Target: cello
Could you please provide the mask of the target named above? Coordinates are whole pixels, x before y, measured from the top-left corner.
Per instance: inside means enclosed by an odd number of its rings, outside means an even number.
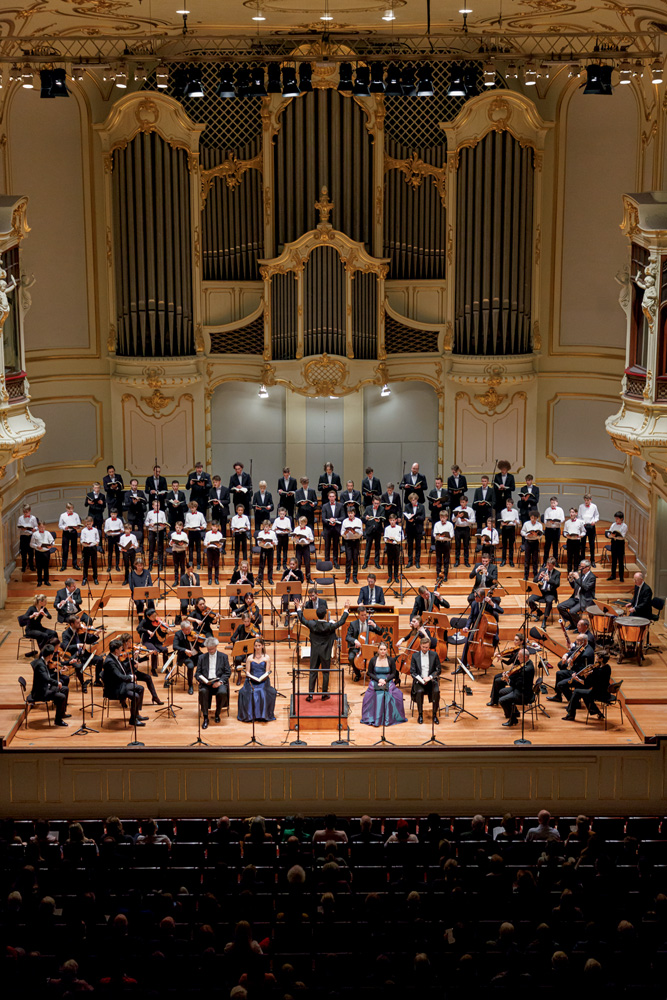
[[[486,601],[497,585],[496,580],[487,591],[482,602],[482,606],[472,627],[468,633],[468,640],[465,651],[465,662],[468,667],[487,672],[492,663],[496,648],[499,631],[499,624],[486,609]]]

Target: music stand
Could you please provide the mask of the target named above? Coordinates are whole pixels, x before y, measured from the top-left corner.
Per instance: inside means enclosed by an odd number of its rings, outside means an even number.
[[[93,651],[82,666],[81,675],[82,710],[82,725],[71,735],[86,735],[89,733],[98,733],[99,731],[92,728],[86,724],[85,709],[85,672],[95,656]],[[91,678],[91,690],[92,688],[92,676]],[[91,710],[91,718],[92,716],[92,708]]]
[[[202,586],[178,586],[175,590],[176,594],[180,601],[187,601],[189,605],[195,605],[197,600],[204,596]],[[179,608],[179,615],[180,613],[180,606]]]
[[[225,586],[225,593],[228,598],[237,597],[237,598],[244,597],[246,593],[253,592],[253,587],[249,584],[235,583],[237,584],[229,584]]]
[[[162,592],[160,586],[156,585],[151,585],[153,586],[136,587],[132,593],[132,598],[133,602],[140,601],[145,601],[147,604],[151,599],[154,603],[159,601],[162,596]]]
[[[168,658],[166,662],[163,666],[161,672],[166,674],[165,684],[167,687],[167,705],[159,709],[156,713],[156,717],[163,713],[168,718],[172,718],[176,721],[175,708],[180,710],[181,706],[175,706],[173,702],[173,686],[170,682],[173,675],[178,671],[178,666],[176,662],[170,670],[170,666],[177,656],[177,651],[174,651]]]
[[[462,701],[460,707],[456,702],[456,676],[465,674],[474,683],[475,679],[463,660],[459,657],[457,666],[454,671],[454,686],[453,701],[450,706],[458,709],[456,716],[452,722],[456,723],[462,714],[466,714],[477,721],[478,717],[465,708],[466,687],[464,675],[462,678]]]

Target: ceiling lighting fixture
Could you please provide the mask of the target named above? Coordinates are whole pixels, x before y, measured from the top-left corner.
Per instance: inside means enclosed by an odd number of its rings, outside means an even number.
[[[392,97],[403,96],[403,89],[402,89],[400,72],[396,64],[390,64],[387,69],[386,77],[385,92],[386,96]]]
[[[156,85],[158,89],[167,89],[169,80],[169,72],[167,67],[163,65],[159,65],[156,70]]]
[[[369,88],[370,80],[370,69],[366,66],[361,66],[356,68],[355,80],[352,92],[354,96],[359,97],[369,96],[370,92]]]
[[[30,64],[26,64],[23,68],[22,77],[22,87],[25,89],[34,89],[34,76],[33,71]]]
[[[468,15],[472,14],[472,9],[466,6],[462,7],[464,8],[459,9],[459,13],[463,16],[463,30],[466,34],[468,30],[467,23],[467,19]]]
[[[391,391],[388,384],[386,383],[385,383],[382,388],[381,393],[380,392],[381,397],[387,397],[391,395]]]
[[[126,89],[128,80],[127,76],[127,72],[124,67],[120,67],[116,72],[115,79],[115,84],[118,88],[122,89]]]
[[[188,84],[188,75],[186,70],[182,68],[177,68],[174,73],[173,94],[174,98],[181,98],[185,95],[185,91]]]
[[[406,64],[403,68],[401,75],[401,84],[403,96],[410,97],[416,96],[417,92],[414,77],[414,67],[410,64]]]
[[[519,74],[517,65],[514,63],[510,63],[507,68],[506,75],[506,79],[518,79]]]
[[[307,62],[299,64],[298,76],[299,74],[299,88],[301,93],[312,92],[312,64]]]
[[[21,68],[17,64],[13,64],[10,69],[9,78],[10,83],[18,82],[22,82],[22,72]]]
[[[524,86],[535,86],[537,82],[537,72],[533,64],[531,62],[525,66],[524,71]]]
[[[256,13],[252,16],[252,20],[259,22],[266,20],[266,19],[263,13],[260,0],[257,1],[256,8]]]
[[[389,22],[395,20],[395,14],[393,8],[385,11],[385,12],[382,16],[382,20]]]
[[[276,62],[269,63],[267,76],[268,76],[267,90],[268,94],[280,94],[282,90],[280,74],[280,64]]]
[[[658,85],[663,82],[663,67],[660,59],[656,58],[651,65],[651,84]]]
[[[282,96],[285,98],[295,98],[299,96],[300,92],[296,77],[295,68],[289,66],[282,69],[282,80],[283,84],[282,91]]]
[[[384,73],[384,68],[382,62],[372,62],[370,66],[370,78],[369,92],[372,94],[381,94],[385,92]]]
[[[251,84],[249,90],[249,95],[262,97],[267,96],[267,90],[265,84],[265,75],[264,66],[252,68],[251,75]]]
[[[432,71],[430,63],[423,63],[418,66],[417,71],[418,82],[417,87],[417,96],[422,97],[434,97],[434,89],[432,79]]]
[[[233,99],[236,95],[234,84],[233,70],[231,66],[227,65],[222,67],[219,72],[219,78],[216,93],[219,98],[226,99]]]
[[[352,67],[350,62],[341,62],[339,68],[339,81],[337,89],[340,93],[347,92],[351,93],[353,89],[352,76]]]
[[[269,394],[265,384],[261,384],[259,388],[258,394],[259,398],[264,399],[269,399]]]
[[[627,60],[622,60],[618,67],[620,79],[620,85],[627,85],[631,83],[633,74],[633,68],[631,63]]]
[[[329,10],[329,4],[328,0],[324,0],[324,12],[320,15],[320,19],[328,22],[334,19]]]
[[[239,67],[236,72],[236,95],[240,98],[244,98],[249,96],[250,86],[251,81],[250,72],[246,67]]]
[[[190,12],[188,9],[180,9],[175,11],[177,14],[183,16],[188,16]]]
[[[459,63],[452,63],[450,69],[450,80],[446,97],[467,97],[468,95],[465,79],[464,70],[463,66]]]
[[[190,66],[188,74],[188,82],[185,89],[185,98],[200,98],[204,96],[204,91],[201,78],[201,68],[197,66]]]
[[[40,71],[40,98],[48,99],[56,97],[53,89],[53,71],[48,69],[44,69]]]
[[[64,68],[60,67],[55,69],[52,71],[53,79],[53,97],[69,97],[70,92],[67,87],[66,78],[66,73]]]
[[[484,64],[483,77],[483,81],[484,87],[489,88],[495,87],[496,83],[496,75],[494,61],[489,61]]]
[[[137,83],[142,84],[146,83],[147,77],[147,72],[145,66],[142,64],[137,64],[134,70],[134,78]]]
[[[581,68],[579,64],[572,64],[569,68],[568,74],[569,78],[579,78],[581,75]]]
[[[591,64],[586,67],[587,81],[583,91],[584,95],[589,95],[612,96],[611,78],[612,68],[610,65],[603,66],[599,64]]]

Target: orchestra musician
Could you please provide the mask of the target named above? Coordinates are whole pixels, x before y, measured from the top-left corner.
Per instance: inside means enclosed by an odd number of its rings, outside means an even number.
[[[488,554],[483,554],[480,563],[476,564],[469,574],[469,578],[474,579],[473,591],[483,588],[485,589],[489,587],[498,580],[498,569],[496,564],[491,562]]]
[[[584,502],[578,507],[578,517],[583,521],[585,532],[585,536],[589,544],[591,566],[595,568],[596,546],[596,530],[595,525],[599,520],[599,512],[597,506],[592,502],[592,498],[590,494],[584,495]],[[582,537],[581,548],[581,558],[584,559],[586,555],[586,542]]]
[[[184,529],[188,536],[189,541],[188,552],[188,560],[194,564],[194,553],[196,550],[196,561],[197,569],[201,570],[201,547],[202,539],[206,532],[206,519],[199,509],[197,501],[191,500],[188,504],[188,512],[185,518]]]
[[[419,494],[414,491],[409,494],[403,513],[405,524],[405,530],[407,542],[407,569],[411,568],[413,564],[413,552],[414,554],[414,565],[420,569],[421,550],[425,517],[425,509],[423,503],[419,501]]]
[[[320,670],[322,674],[322,700],[328,700],[329,696],[328,692],[332,650],[336,631],[347,619],[349,613],[350,599],[346,600],[341,617],[336,622],[325,621],[326,610],[318,608],[316,612],[317,618],[313,621],[304,619],[301,607],[301,598],[295,595],[294,600],[298,620],[310,631],[311,649],[309,677],[309,692],[306,700],[312,702],[315,688]]]
[[[130,725],[140,727],[144,726],[147,717],[140,715],[143,702],[144,688],[136,680],[130,655],[124,652],[125,645],[121,638],[111,640],[109,647],[109,652],[104,662],[103,671],[104,696],[115,700],[128,701],[130,708]]]
[[[164,543],[167,526],[167,522],[165,512],[160,506],[160,501],[156,499],[152,501],[152,509],[148,511],[145,520],[145,526],[148,532],[149,546],[149,570],[152,570],[155,557],[156,547],[157,549],[158,573],[161,574],[164,564]]]
[[[328,610],[328,603],[325,598],[319,596],[320,592],[318,589],[316,583],[311,586],[309,586],[307,596],[303,604],[303,610],[316,610],[321,609]]]
[[[135,606],[138,615],[142,615],[144,611],[145,602],[142,598],[134,599],[135,590],[141,591],[153,585],[151,574],[145,567],[142,554],[137,554],[134,565],[129,575],[129,586]],[[154,602],[151,597],[146,605],[150,609],[154,609]]]
[[[114,507],[109,516],[104,523],[104,534],[107,540],[107,573],[111,572],[115,558],[116,571],[120,570],[120,553],[119,542],[123,529],[123,523]]]
[[[486,523],[489,516],[495,516],[496,496],[493,488],[490,484],[489,475],[481,475],[481,485],[475,489],[472,506],[475,513],[477,529],[479,532]]]
[[[172,555],[174,574],[174,584],[177,585],[180,578],[185,574],[187,554],[189,549],[189,535],[185,532],[183,522],[179,520],[175,523],[175,527],[170,536],[170,544]]]
[[[159,465],[153,467],[153,476],[147,477],[144,491],[147,501],[151,508],[154,501],[158,501],[160,510],[165,511],[165,498],[167,494],[167,482],[165,477],[161,475],[161,469]]]
[[[625,560],[625,538],[627,533],[628,527],[624,520],[624,515],[623,511],[617,511],[614,515],[614,520],[610,526],[608,533],[610,539],[611,557],[611,574],[607,579],[614,580],[619,576],[620,582],[624,582]]]
[[[327,501],[323,503],[320,512],[324,542],[324,560],[329,562],[331,554],[333,548],[333,562],[334,568],[339,569],[339,552],[341,527],[345,514],[344,506],[338,501],[336,490],[330,489],[327,494]]]
[[[324,465],[322,474],[320,475],[317,486],[317,490],[320,494],[322,504],[326,495],[327,497],[332,488],[337,494],[342,488],[340,476],[334,472],[334,465],[328,460]]]
[[[526,477],[525,487],[520,491],[519,496],[518,508],[522,524],[529,519],[530,510],[538,507],[539,503],[540,490],[534,483],[534,478],[530,473]]]
[[[78,618],[73,614],[67,618],[67,626],[63,632],[61,641],[62,653],[66,666],[72,666],[85,692],[88,686],[88,681],[84,680],[82,668],[84,663],[88,661],[94,648],[100,641],[100,633],[94,629],[89,628]],[[91,662],[95,672],[95,685],[101,685],[100,676],[104,661],[104,656],[95,654]]]
[[[528,580],[531,565],[533,580],[536,580],[538,572],[540,539],[543,535],[544,531],[542,523],[538,519],[538,511],[534,508],[530,511],[529,518],[522,526],[521,531],[521,535],[524,540],[524,580]]]
[[[140,657],[140,650],[135,650],[132,635],[125,631],[117,637],[123,642],[123,653],[128,653],[136,680],[144,683],[150,692],[153,704],[159,706],[164,704],[158,696],[156,691],[151,673],[140,668],[140,664],[148,660],[148,656]],[[158,637],[152,639],[150,643],[144,643],[146,649],[152,652],[153,648],[160,652]],[[156,615],[156,612],[147,612],[147,616]],[[163,651],[163,662],[166,662],[166,658]],[[156,620],[148,618],[154,625]],[[153,674],[158,673],[153,667]],[[170,683],[165,680],[165,687]]]
[[[100,536],[98,528],[94,525],[92,517],[88,516],[85,520],[85,524],[81,532],[81,542],[83,558],[83,566],[82,585],[87,586],[89,573],[92,569],[93,580],[94,584],[98,586],[98,548],[100,544]]]
[[[634,588],[632,600],[625,608],[626,614],[645,618],[651,620],[653,615],[652,608],[653,593],[651,588],[645,581],[644,575],[640,572],[636,572],[633,578],[634,584]]]
[[[78,615],[83,601],[80,590],[73,578],[67,578],[65,582],[65,586],[57,591],[55,597],[53,605],[57,613],[58,623],[62,624],[66,621],[73,615]],[[82,613],[80,617],[86,624],[90,624],[91,620],[87,614]]]
[[[70,501],[66,505],[66,511],[59,516],[58,528],[61,533],[62,556],[61,561],[60,572],[64,572],[67,566],[70,548],[71,548],[73,569],[79,569],[77,558],[78,533],[81,528],[81,521],[79,515],[74,510],[74,506]]]
[[[265,567],[266,568],[269,585],[273,584],[274,551],[278,542],[277,535],[273,528],[270,519],[266,518],[262,523],[261,528],[256,537],[256,543],[260,549],[260,553],[258,575],[258,585],[262,584]]]
[[[243,506],[245,514],[249,516],[251,500],[253,492],[252,481],[250,475],[244,471],[244,464],[238,461],[234,463],[234,474],[230,477],[229,486],[233,508],[237,510],[239,505]]]
[[[206,533],[204,539],[204,547],[206,551],[206,557],[208,572],[208,585],[211,586],[214,575],[216,585],[219,585],[219,569],[221,552],[223,544],[223,535],[221,531],[219,522],[212,520],[210,529]]]
[[[347,506],[347,516],[341,524],[341,536],[345,549],[345,583],[349,583],[351,574],[354,584],[358,584],[358,577],[359,555],[361,540],[363,533],[363,524],[361,520],[356,514],[356,506],[350,502]]]
[[[255,526],[254,531],[258,532],[267,518],[270,520],[270,515],[274,508],[273,499],[271,493],[267,491],[267,482],[262,479],[259,483],[259,490],[253,494],[252,503],[254,511]]]
[[[248,585],[254,588],[255,582],[254,575],[249,568],[249,564],[247,560],[243,560],[234,570],[230,579],[230,584],[239,584]],[[243,603],[242,596],[232,596],[230,599],[230,611],[233,615],[237,610],[237,606]]]
[[[581,552],[582,540],[585,539],[585,527],[583,521],[578,517],[576,508],[571,507],[569,513],[569,518],[563,522],[563,534],[566,541],[567,563],[568,574],[572,573],[575,567],[581,559]]]
[[[393,511],[397,516],[398,521],[402,515],[403,508],[402,499],[395,489],[394,483],[390,481],[387,485],[386,490],[381,497],[381,503],[384,509],[385,518],[388,520],[389,516]]]
[[[229,705],[229,681],[231,670],[227,655],[218,649],[218,640],[210,636],[205,642],[205,651],[201,653],[198,660],[195,677],[199,685],[199,702],[203,717],[202,729],[207,729],[209,722],[208,713],[215,695],[215,722],[219,724],[221,709]]]
[[[38,520],[32,513],[30,504],[24,504],[22,508],[22,513],[19,517],[17,522],[19,534],[19,538],[21,561],[21,569],[22,573],[26,573],[28,565],[31,571],[35,571],[35,565],[34,550],[30,545],[30,540],[34,531],[38,529]]]
[[[550,556],[547,560],[546,566],[540,571],[536,581],[539,586],[540,594],[529,594],[528,599],[528,605],[532,613],[536,613],[539,617],[539,604],[545,603],[542,627],[546,630],[548,620],[551,613],[553,604],[558,602],[558,590],[561,579],[561,574],[557,567],[555,556]]]
[[[106,499],[107,510],[110,513],[113,508],[121,512],[122,508],[124,486],[124,482],[122,476],[118,475],[113,464],[107,467],[107,473],[103,478],[102,484]]]
[[[46,643],[41,649],[38,657],[32,661],[33,679],[32,688],[29,697],[34,701],[53,702],[55,709],[55,719],[54,724],[59,727],[66,727],[67,723],[63,720],[70,717],[67,711],[68,689],[60,679],[55,679],[51,671],[51,666],[55,651],[54,646]]]
[[[365,507],[372,506],[373,498],[375,497],[380,498],[382,492],[380,480],[374,476],[374,471],[372,467],[368,466],[365,471],[365,476],[362,480],[361,486],[362,502]]]
[[[212,485],[211,479],[209,474],[203,470],[203,464],[199,460],[195,466],[195,470],[188,475],[185,488],[190,491],[189,502],[197,502],[198,508],[202,513],[206,510],[208,499]]]
[[[590,715],[600,718],[604,718],[603,712],[597,706],[596,702],[609,703],[609,687],[611,679],[611,667],[609,663],[609,653],[604,653],[592,665],[584,677],[574,675],[572,681],[572,693],[564,719],[568,721],[576,721],[576,712],[582,700],[586,706]]]
[[[123,526],[123,533],[120,537],[119,542],[119,548],[122,554],[124,570],[124,575],[123,586],[129,585],[129,575],[130,571],[134,566],[135,558],[139,547],[136,535],[132,532],[132,528],[129,522],[125,522]]]
[[[169,654],[169,650],[164,643],[168,634],[172,629],[158,617],[157,609],[146,609],[144,617],[137,625],[137,630],[141,642],[151,654],[151,671],[153,676],[157,676],[158,653],[162,655],[162,663],[166,663]]]
[[[559,550],[561,527],[565,520],[565,515],[563,510],[558,504],[558,498],[553,496],[550,499],[550,506],[546,508],[543,515],[544,533],[544,541],[543,566],[546,565],[550,552],[552,551],[557,565],[559,558]]]
[[[57,639],[57,631],[44,626],[44,618],[52,618],[47,606],[47,598],[45,594],[39,593],[33,598],[33,603],[24,614],[18,618],[19,625],[23,627],[25,636],[36,641],[39,649]]]
[[[502,545],[501,567],[506,565],[509,550],[509,562],[511,567],[514,567],[514,549],[517,529],[520,530],[521,524],[518,511],[514,507],[514,503],[512,499],[508,498],[505,503],[505,507],[500,514],[500,530]]]
[[[487,703],[487,707],[497,707],[499,704],[500,692],[508,685],[509,669],[517,664],[518,653],[525,650],[523,636],[518,632],[514,637],[512,643],[504,650],[501,653],[498,649],[494,655],[494,662],[502,665],[503,669],[493,677],[490,699]]]
[[[50,586],[49,572],[51,555],[55,550],[53,535],[47,530],[43,521],[39,518],[36,530],[31,534],[29,544],[35,555],[35,561],[37,576],[37,586]]]
[[[209,493],[208,500],[208,506],[210,509],[211,518],[219,523],[221,532],[223,537],[222,552],[224,555],[226,547],[226,542],[225,544],[227,524],[229,516],[231,495],[229,489],[222,485],[222,481],[220,475],[214,475],[212,481],[212,486]]]
[[[413,615],[410,619],[410,629],[406,635],[398,639],[397,646],[399,653],[405,654],[409,653],[408,660],[411,660],[412,653],[419,649],[419,640],[422,638],[428,639],[431,649],[436,649],[437,641],[434,630],[429,629],[422,624],[422,618],[418,615]]]
[[[405,473],[399,485],[399,489],[405,491],[403,495],[409,499],[411,494],[415,493],[419,504],[423,505],[425,500],[425,493],[428,488],[426,479],[419,471],[419,463],[416,462],[412,464],[410,473]]]
[[[385,549],[388,577],[387,582],[389,586],[393,581],[398,582],[400,574],[399,566],[404,534],[402,527],[397,522],[397,514],[392,510],[389,515],[389,524],[385,527],[384,532]]]
[[[197,636],[202,636],[208,638],[213,636],[213,626],[218,620],[218,616],[208,605],[203,597],[197,599],[195,603],[195,611],[188,619],[193,623]]]
[[[564,697],[568,702],[571,695],[572,679],[574,673],[592,664],[595,656],[595,640],[592,635],[587,632],[588,626],[586,622],[582,620],[578,622],[576,634],[566,653],[558,662],[558,668],[555,679],[554,694],[546,699],[553,702],[562,702]]]
[[[527,651],[523,649],[518,651],[516,659],[516,667],[509,676],[507,686],[502,689],[499,694],[499,703],[507,720],[501,724],[505,727],[511,727],[519,723],[519,714],[518,705],[525,705],[531,702],[534,697],[533,691],[535,672],[535,667]]]
[[[386,520],[385,508],[380,504],[380,498],[377,494],[372,497],[371,505],[365,507],[362,518],[364,524],[366,541],[364,559],[361,569],[366,569],[372,552],[374,548],[374,562],[375,568],[380,568],[380,545]]]
[[[170,528],[173,533],[177,523],[183,524],[187,510],[187,504],[185,492],[179,488],[179,484],[178,480],[172,480],[171,489],[165,498],[165,510]]]
[[[493,484],[495,495],[496,521],[500,519],[502,513],[506,508],[506,503],[508,499],[512,499],[515,488],[515,479],[510,470],[511,466],[509,462],[505,460],[500,460],[497,464],[498,472],[494,475]]]
[[[383,629],[377,625],[369,615],[364,605],[358,607],[358,614],[356,619],[351,621],[348,627],[346,635],[349,665],[353,672],[354,681],[360,681],[361,673],[356,661],[362,642],[369,643],[369,633],[372,632],[379,635],[383,635]]]
[[[143,528],[145,516],[148,507],[148,503],[144,492],[138,489],[138,480],[132,477],[129,489],[125,492],[123,502],[123,509],[141,548],[143,544]]]
[[[295,496],[298,486],[296,479],[291,476],[289,467],[284,467],[282,478],[278,481],[277,490],[279,501],[289,518],[293,520],[294,514]]]
[[[432,524],[438,523],[440,513],[444,510],[449,507],[449,496],[447,491],[443,487],[443,481],[441,476],[436,476],[435,481],[435,487],[428,494],[429,513]]]
[[[358,605],[368,605],[372,607],[376,605],[385,605],[385,596],[382,587],[377,585],[377,579],[375,574],[369,573],[367,577],[367,585],[362,587],[359,594]]]
[[[180,588],[185,588],[190,589],[200,586],[200,575],[194,571],[193,563],[189,562],[187,567],[181,575],[178,584]],[[195,599],[182,598],[180,604],[180,613],[181,617],[187,616],[190,608],[195,606]]]
[[[573,595],[567,600],[558,605],[559,612],[564,619],[570,623],[567,627],[568,631],[575,629],[578,616],[588,607],[595,603],[596,576],[591,572],[591,565],[589,561],[581,560],[578,572],[568,573],[568,579],[571,583],[573,588]]]
[[[230,640],[230,648],[232,648],[236,642],[242,642],[260,637],[260,632],[257,626],[253,624],[249,613],[244,612],[241,617],[241,621],[232,634]],[[243,665],[246,659],[246,654],[242,653],[234,657],[234,668],[238,671]]]
[[[460,565],[461,546],[463,548],[464,562],[466,567],[470,567],[469,557],[470,537],[470,532],[476,526],[476,521],[474,513],[468,506],[468,497],[464,495],[461,497],[459,506],[454,509],[452,518],[454,526],[455,548],[455,568]]]
[[[423,616],[435,610],[450,609],[450,604],[446,599],[440,596],[437,590],[429,591],[428,587],[424,585],[419,587],[417,596],[416,596],[411,614],[411,618],[418,616],[423,619]]]
[[[261,629],[262,619],[259,608],[256,603],[254,594],[251,592],[247,592],[243,595],[241,607],[243,609],[243,613],[249,614],[253,625],[258,629]]]
[[[439,677],[441,670],[441,665],[436,651],[432,649],[430,639],[422,636],[420,640],[419,651],[413,653],[410,666],[410,673],[413,679],[411,695],[418,708],[418,723],[423,725],[423,708],[424,696],[426,695],[432,704],[433,720],[435,724],[439,724],[438,714],[440,693],[439,688]]]
[[[458,507],[468,487],[466,477],[462,475],[459,466],[455,464],[451,466],[451,474],[448,478],[447,483],[447,488],[450,500],[450,509],[453,511]]]
[[[454,538],[454,527],[448,516],[447,509],[439,511],[439,520],[433,525],[433,535],[436,557],[436,579],[447,581],[450,561],[451,543]]]
[[[278,515],[272,524],[272,528],[276,536],[277,550],[276,554],[277,558],[277,569],[286,569],[288,556],[287,556],[289,540],[290,535],[292,531],[292,522],[290,518],[286,507],[282,506],[278,508]]]
[[[306,579],[309,583],[311,579],[310,562],[310,548],[314,543],[313,532],[308,524],[308,520],[305,514],[300,516],[292,534],[294,541],[298,567],[304,569]]]
[[[177,653],[177,663],[179,667],[184,667],[187,675],[188,695],[193,695],[194,672],[196,662],[200,654],[203,643],[203,638],[195,635],[191,621],[183,620],[180,625],[180,630],[175,632],[172,647]]]

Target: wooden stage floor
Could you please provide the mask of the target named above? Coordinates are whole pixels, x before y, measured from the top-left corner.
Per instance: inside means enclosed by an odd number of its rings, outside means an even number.
[[[89,724],[100,732],[74,735],[81,721],[81,696],[72,679],[69,729],[49,728],[42,705],[30,712],[28,729],[23,724],[23,705],[17,677],[23,675],[31,685],[30,660],[17,656],[18,616],[26,610],[36,589],[34,575],[14,572],[6,607],[0,614],[0,737],[5,751],[55,750],[98,753],[105,750],[126,748],[133,731],[124,727],[120,705],[112,703],[111,718],[102,725],[98,706]],[[549,717],[539,714],[534,729],[526,715],[526,735],[534,748],[637,746],[667,734],[667,635],[662,621],[652,627],[652,641],[662,649],[648,654],[642,665],[613,660],[613,679],[623,681],[623,722],[618,705],[610,708],[607,731],[596,719],[585,725],[586,709],[580,710],[575,723],[564,721],[565,706],[542,700]],[[441,721],[434,734],[449,748],[511,748],[521,728],[503,728],[502,710],[488,707],[491,678],[480,674],[471,686],[474,694],[466,699],[466,707],[479,718],[462,717],[454,724],[455,710],[441,711]],[[138,735],[147,750],[186,748],[197,738],[197,696],[189,696],[179,680],[174,692],[174,702],[181,707],[175,719],[164,716],[145,697],[144,714],[150,718]],[[287,697],[277,699],[275,722],[256,724],[256,738],[273,751],[284,746],[287,750],[297,735],[288,727],[293,649],[284,641],[276,643],[277,689]],[[232,683],[229,716],[224,712],[220,724],[212,722],[203,737],[210,747],[234,751],[250,740],[252,726],[236,720],[238,688]],[[522,570],[502,567],[499,578],[508,592],[502,595],[501,648],[522,624],[524,599],[520,581]],[[370,748],[379,738],[380,730],[360,724],[363,683],[354,683],[346,670],[345,691],[349,705],[349,738],[352,749]],[[409,681],[403,685],[408,722],[388,729],[387,736],[397,748],[417,748],[429,739],[431,727],[430,705],[426,710],[423,726],[409,712]],[[470,587],[469,570],[462,565],[450,571],[449,580],[439,590],[451,603],[450,615],[462,614]],[[111,598],[105,611],[108,637],[129,627],[128,600],[122,588],[122,574],[113,574],[113,588],[124,595]],[[632,594],[632,567],[623,584],[608,581],[609,567],[597,566],[597,599],[621,599]],[[336,730],[317,730],[302,720],[301,737],[311,749],[328,747],[337,737]],[[400,634],[405,633],[415,594],[407,592],[402,603],[388,595],[400,617]],[[413,586],[434,584],[434,569],[423,566],[421,570],[411,569],[406,575]],[[452,673],[445,672],[441,679],[441,707],[452,701]],[[348,596],[356,598],[360,587],[338,585],[338,608]],[[53,573],[48,595],[50,608],[56,591],[68,574]],[[556,656],[549,654],[548,695],[554,682]],[[556,620],[547,631],[558,643],[564,638]],[[217,588],[204,588],[213,606],[217,606]],[[166,604],[172,616],[178,604],[173,595]],[[160,698],[167,698],[160,677],[155,681]],[[94,700],[101,706],[102,688],[94,688]],[[561,600],[570,595],[566,580],[561,590]],[[331,747],[331,752],[350,752],[348,747]],[[378,571],[379,583],[384,586],[385,570]],[[93,588],[93,598],[101,596],[102,586]],[[229,565],[222,578],[229,580]],[[360,586],[367,573],[360,571]],[[268,643],[269,652],[273,656],[273,642]],[[451,656],[446,671],[453,667]]]

